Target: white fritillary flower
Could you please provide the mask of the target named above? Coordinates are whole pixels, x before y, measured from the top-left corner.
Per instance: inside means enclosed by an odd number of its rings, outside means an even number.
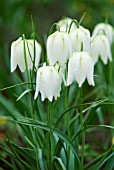
[[[53,99],[54,96],[55,100],[60,96],[61,86],[61,76],[57,69],[53,66],[47,66],[43,65],[45,66],[39,68],[37,71],[36,86],[36,90],[35,94],[34,99],[36,99],[40,91],[41,95],[41,100],[44,101],[46,97],[47,98],[48,98],[51,103]]]
[[[50,65],[55,65],[57,61],[60,65],[60,66],[64,66],[62,65],[66,64],[67,61],[72,52],[72,48],[71,41],[69,34],[65,32],[61,32],[57,31],[56,32],[50,35],[47,40],[47,54],[48,60]]]
[[[72,42],[72,48],[73,52],[76,51],[86,51],[90,53],[91,51],[91,44],[90,46],[91,41],[90,34],[89,30],[84,28],[85,27],[80,26],[80,27],[76,29],[71,31],[70,34],[70,35]]]
[[[114,30],[112,26],[110,24],[106,23],[100,23],[96,25],[93,31],[92,37],[93,37],[99,34],[103,34],[106,35],[109,41],[110,45],[112,44],[114,37]]]
[[[95,64],[96,64],[99,58],[100,57],[103,63],[106,64],[108,63],[108,58],[111,62],[112,60],[112,56],[109,42],[106,36],[104,35],[96,35],[93,39],[91,45],[91,52],[94,63]]]
[[[20,69],[22,73],[23,72],[24,72],[26,68],[25,60],[24,55],[24,40],[20,37],[19,39],[13,42],[12,41],[11,48],[11,72],[12,72],[17,68],[17,64]],[[32,69],[33,68],[34,52],[34,43],[32,39],[26,40],[25,38],[26,57],[28,70]],[[41,47],[39,43],[35,40],[35,66],[37,69],[39,64],[41,53]]]
[[[88,52],[84,51],[82,52],[76,52],[72,53],[70,60],[69,58],[68,69],[67,85],[68,86],[70,85],[74,82],[72,81],[76,81],[78,83],[79,87],[81,87],[87,77],[87,80],[89,84],[90,85],[94,86],[93,71],[94,73],[94,64],[91,56]]]

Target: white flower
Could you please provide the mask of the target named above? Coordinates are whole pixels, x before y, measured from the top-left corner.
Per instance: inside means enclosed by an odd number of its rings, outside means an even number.
[[[99,34],[103,34],[106,35],[109,41],[110,45],[112,44],[114,36],[114,30],[112,26],[110,24],[106,23],[101,23],[97,24],[93,31],[92,37],[93,37]]]
[[[58,24],[60,28],[60,32],[61,31],[65,32],[69,30],[70,25],[73,20],[74,19],[68,18],[63,18],[65,19],[61,19],[57,24]],[[70,30],[76,29],[77,27],[75,23],[72,23],[71,29]]]
[[[47,40],[47,55],[49,62],[50,66],[51,65],[57,64],[55,63],[57,62],[62,66],[66,63],[69,58],[69,56],[70,56],[72,52],[72,48],[71,41],[69,34],[65,32],[61,32],[57,31],[56,32],[50,35]]]
[[[20,67],[21,72],[24,72],[26,68],[24,56],[24,43],[21,37],[19,39],[13,42],[12,41],[11,48],[11,72],[13,72],[16,68],[18,64],[19,69]],[[28,70],[32,69],[33,65],[34,55],[34,43],[32,39],[28,39],[30,40],[25,40],[26,56]],[[41,52],[41,47],[39,43],[35,40],[35,66],[37,69],[39,64]]]
[[[43,102],[45,98],[48,98],[51,103],[52,101],[54,96],[55,100],[58,99],[56,98],[60,96],[61,84],[61,78],[60,74],[57,69],[53,66],[46,66],[44,65],[43,67],[39,68],[37,72],[36,85],[36,90],[34,98],[35,99],[37,98],[39,91],[41,94],[41,99]]]
[[[76,52],[72,53],[71,58],[69,60],[68,67],[68,71],[67,86],[68,86],[74,82],[72,81],[76,81],[78,84],[80,88],[87,77],[87,79],[89,84],[90,85],[94,86],[93,74],[94,70],[94,66],[93,61],[91,56],[88,52],[84,51],[82,52]]]
[[[70,34],[70,35],[72,42],[73,53],[75,51],[86,51],[90,53],[91,51],[91,47],[90,49],[91,45],[90,43],[91,43],[90,33],[89,30],[84,28],[81,26],[80,27],[76,29],[71,31]]]
[[[96,35],[93,39],[91,45],[91,52],[94,63],[95,64],[96,64],[99,58],[100,57],[103,63],[106,64],[108,63],[108,58],[111,62],[112,60],[112,56],[109,42],[106,36],[104,35]]]

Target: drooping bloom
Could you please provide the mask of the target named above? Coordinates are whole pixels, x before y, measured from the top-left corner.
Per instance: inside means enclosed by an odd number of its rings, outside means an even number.
[[[95,64],[96,64],[99,58],[100,57],[103,63],[106,64],[108,63],[108,58],[111,62],[112,60],[112,56],[109,42],[106,36],[104,35],[96,35],[93,39],[91,43],[91,52],[94,63]]]
[[[12,41],[11,48],[11,72],[13,72],[16,68],[18,64],[19,69],[20,67],[21,72],[24,72],[26,68],[24,54],[24,39],[23,41],[21,37],[19,39],[13,42]],[[28,39],[30,40],[25,40],[26,56],[28,70],[32,69],[33,68],[34,52],[34,43],[32,39]],[[41,47],[39,43],[35,40],[35,66],[37,69],[39,64],[41,53]]]
[[[68,69],[67,85],[68,86],[70,85],[74,82],[72,81],[76,81],[78,83],[79,87],[81,87],[87,77],[87,80],[89,84],[90,85],[94,86],[94,81],[93,77],[94,67],[93,61],[91,56],[88,52],[84,51],[82,52],[76,52],[72,53],[70,60],[69,58]]]
[[[70,35],[72,42],[73,53],[75,51],[86,51],[90,53],[91,51],[91,43],[90,45],[91,41],[90,34],[89,30],[84,28],[85,27],[80,26],[79,28],[75,29],[70,32]]]
[[[48,98],[51,103],[53,99],[54,96],[55,100],[60,96],[61,84],[61,76],[57,69],[53,66],[47,66],[43,65],[45,66],[39,68],[37,72],[36,85],[36,90],[35,94],[34,99],[36,99],[40,91],[41,95],[41,99],[43,102],[45,98]]]
[[[72,48],[71,41],[69,34],[65,32],[61,32],[57,31],[56,32],[50,35],[47,40],[47,54],[48,60],[50,65],[55,65],[57,61],[62,67],[65,63],[66,63],[69,58],[69,56],[70,56],[72,52]]]
[[[61,31],[65,32],[69,30],[70,25],[73,20],[74,19],[68,18],[63,18],[65,19],[61,19],[57,24],[58,24],[60,28],[60,32]],[[74,23],[72,23],[72,25],[70,31],[77,28],[76,24]]]
[[[112,26],[110,24],[106,23],[100,23],[96,25],[93,31],[92,37],[97,36],[95,35],[101,34],[106,35],[109,41],[110,45],[112,44],[114,37],[114,30]]]

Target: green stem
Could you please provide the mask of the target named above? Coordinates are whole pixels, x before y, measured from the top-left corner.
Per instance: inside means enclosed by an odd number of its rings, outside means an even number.
[[[53,148],[52,144],[53,136],[52,121],[51,108],[51,104],[48,100],[48,122],[47,122],[50,130],[49,133],[49,141],[50,155],[50,170],[52,170],[52,166],[53,152]]]
[[[73,23],[76,23],[74,24],[78,27],[76,28],[79,28],[79,22],[78,24],[77,20],[74,19],[74,21],[73,19],[69,27],[68,34],[70,31]]]
[[[49,35],[51,35],[53,31],[53,28],[56,27],[57,27],[57,31],[60,31],[60,26],[56,23],[54,23],[51,27],[49,31]]]
[[[82,133],[82,154],[81,159],[80,170],[83,170],[84,160],[84,153],[85,139],[85,135],[83,123],[83,114],[82,110],[83,112],[82,107],[82,86],[80,89],[80,118]]]
[[[36,128],[32,127],[34,128],[33,131],[34,135],[35,147],[36,161],[36,169],[39,169],[38,160],[38,146],[37,137],[37,133],[38,133]],[[33,112],[32,113],[33,123],[35,123],[35,115],[36,101],[38,100],[35,100],[33,105],[32,110]]]
[[[68,132],[66,132],[68,137],[70,137],[70,133],[69,124],[69,112],[68,112],[65,117],[65,123],[67,131]],[[69,88],[65,87],[65,110],[69,109],[68,108],[68,89]],[[68,145],[66,145],[67,155],[67,170],[69,167],[69,163],[70,153],[70,149]]]

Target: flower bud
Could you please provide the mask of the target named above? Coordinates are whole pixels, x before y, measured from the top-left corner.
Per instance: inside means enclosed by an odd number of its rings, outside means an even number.
[[[39,91],[41,94],[41,100],[44,101],[46,97],[47,98],[48,98],[51,103],[53,99],[54,96],[55,100],[60,96],[61,84],[61,78],[60,74],[57,69],[53,66],[47,66],[43,65],[45,66],[39,68],[37,72],[36,85],[36,90],[34,98],[35,99],[37,98]]]
[[[112,44],[114,36],[114,30],[112,26],[110,24],[106,23],[101,23],[97,24],[93,31],[92,37],[97,36],[95,35],[101,34],[106,35],[109,41],[110,45]]]
[[[76,29],[71,31],[70,34],[70,35],[72,42],[72,48],[73,52],[76,51],[86,51],[90,53],[91,52],[91,48],[89,47],[91,47],[90,43],[91,43],[90,33],[88,29],[86,29],[81,26],[80,27]]]
[[[11,72],[13,72],[16,68],[18,64],[19,69],[20,67],[21,72],[24,72],[26,68],[25,60],[24,55],[24,39],[23,41],[21,37],[19,39],[13,42],[12,41],[11,48]],[[25,42],[26,56],[28,70],[32,69],[33,68],[34,52],[34,40],[31,39],[27,40],[25,38]],[[39,64],[41,53],[41,47],[39,43],[35,40],[35,66],[37,69]]]
[[[108,63],[108,58],[111,62],[112,60],[112,56],[109,42],[106,36],[104,35],[96,35],[93,39],[91,45],[91,52],[94,63],[95,64],[96,64],[99,58],[100,57],[103,63],[106,64]]]
[[[90,85],[94,86],[93,74],[94,70],[94,66],[93,61],[91,56],[88,52],[84,51],[82,52],[76,52],[72,53],[71,58],[69,60],[68,67],[68,71],[67,86],[68,86],[74,82],[72,81],[76,81],[78,84],[80,88],[87,77],[87,80],[89,84]]]
[[[69,34],[65,32],[61,32],[57,31],[56,32],[50,35],[47,40],[47,55],[49,62],[50,65],[55,65],[57,61],[62,67],[65,63],[66,63],[69,58],[69,56],[70,56],[72,52],[72,48],[71,41]]]

